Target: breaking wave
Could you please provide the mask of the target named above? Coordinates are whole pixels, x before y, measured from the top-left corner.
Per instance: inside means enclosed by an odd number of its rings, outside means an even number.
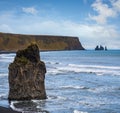
[[[4,77],[9,75],[6,73],[2,73],[1,75],[0,73],[0,77]]]
[[[87,113],[89,112],[78,111],[80,110],[74,110],[74,112],[72,113]]]
[[[75,86],[69,85],[67,86],[61,86],[62,89],[90,89],[88,87],[82,86]]]
[[[114,75],[112,76],[120,75],[120,67],[118,66],[108,66],[94,65],[85,65],[71,64],[63,65],[65,64],[53,63],[55,64],[57,65],[52,65],[54,64],[52,63],[48,66],[47,73],[49,75],[58,75],[62,74],[75,73],[88,73],[93,74],[91,73],[98,75]]]
[[[14,60],[15,54],[0,54],[0,62],[5,62],[3,63],[8,62],[12,62]]]

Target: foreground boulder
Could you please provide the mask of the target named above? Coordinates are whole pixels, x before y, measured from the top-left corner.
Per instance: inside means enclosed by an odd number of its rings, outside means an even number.
[[[46,69],[44,62],[40,61],[39,50],[38,46],[36,44],[32,44],[27,48],[23,50],[19,50],[16,54],[16,58],[15,56],[14,62],[9,65],[9,94],[8,99],[11,100],[22,100],[39,99],[46,99],[46,94],[44,82],[45,77]]]

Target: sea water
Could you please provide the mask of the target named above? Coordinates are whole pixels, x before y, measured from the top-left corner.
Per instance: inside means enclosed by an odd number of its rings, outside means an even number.
[[[9,105],[15,110],[19,111],[23,111],[23,113],[78,113],[120,113],[120,52],[119,50],[99,51],[92,51],[88,50],[90,51],[62,51],[40,52],[40,56],[42,61],[44,61],[46,65],[47,71],[45,79],[45,84],[47,96],[47,99],[43,100],[20,101],[12,101],[9,103],[7,99],[8,95],[9,88],[8,81],[8,67],[10,63],[14,61],[15,54],[0,54],[0,106],[3,106],[8,107]]]

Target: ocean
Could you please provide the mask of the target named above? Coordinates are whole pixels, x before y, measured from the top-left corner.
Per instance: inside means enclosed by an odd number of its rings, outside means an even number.
[[[8,82],[8,67],[10,63],[14,61],[15,54],[11,53],[12,54],[0,54],[0,106],[9,107],[9,104],[12,109],[19,111],[23,111],[23,113],[120,113],[120,50],[97,51],[87,50],[85,51],[60,51],[40,52],[40,54],[41,60],[45,62],[47,70],[47,72],[45,78],[45,84],[47,96],[47,99],[43,100],[20,101],[14,101],[8,102],[7,98],[8,96],[9,87]]]

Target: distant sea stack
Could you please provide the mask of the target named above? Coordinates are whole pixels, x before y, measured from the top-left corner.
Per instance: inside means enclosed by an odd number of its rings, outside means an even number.
[[[40,58],[38,46],[35,44],[31,44],[31,45],[26,48],[27,49],[17,51],[16,56],[13,62],[9,66],[9,78],[8,76],[9,82],[9,94],[8,99],[11,100],[23,100],[40,99],[46,99],[46,94],[44,82],[45,78],[46,68],[44,62],[40,61]]]
[[[95,50],[103,50],[107,51],[107,47],[105,45],[105,49],[102,45],[98,46],[98,44],[95,48]]]
[[[78,37],[63,36],[59,36],[45,35],[26,35],[16,34],[4,33],[0,33],[0,51],[15,52],[20,49],[26,48],[30,43],[34,42],[38,45],[39,49],[39,50],[44,51],[61,50],[84,50],[84,49],[80,42]]]

